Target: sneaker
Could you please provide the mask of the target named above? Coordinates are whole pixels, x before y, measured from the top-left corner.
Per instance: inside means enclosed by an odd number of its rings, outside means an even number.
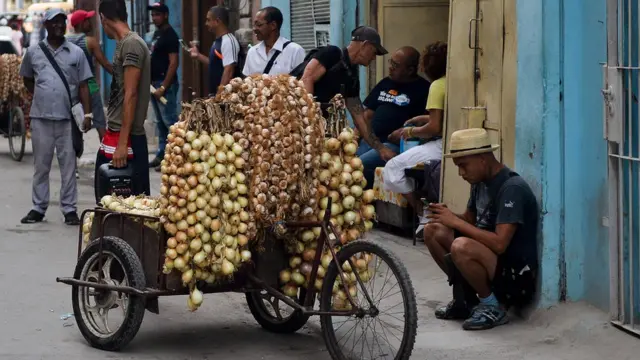
[[[64,224],[72,226],[76,226],[81,224],[81,222],[76,212],[72,211],[64,215]]]
[[[464,320],[470,317],[470,312],[468,308],[461,302],[455,300],[455,299],[450,301],[447,305],[439,308],[435,310],[435,315],[437,319],[446,320]]]
[[[161,165],[159,165],[155,167],[154,170],[157,172],[161,172]]]
[[[506,311],[499,306],[492,306],[480,304],[474,308],[470,317],[463,322],[463,330],[484,330],[494,328],[494,327],[508,323],[509,319]]]
[[[32,224],[40,222],[42,222],[44,218],[44,214],[41,214],[40,212],[33,210],[31,210],[26,216],[21,219],[21,223],[24,224]]]
[[[162,159],[155,157],[149,164],[149,168],[154,168],[160,166]]]

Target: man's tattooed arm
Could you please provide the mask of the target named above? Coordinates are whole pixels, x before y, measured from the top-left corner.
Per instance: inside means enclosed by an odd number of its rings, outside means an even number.
[[[374,149],[379,150],[384,146],[381,142],[375,135],[372,127],[368,126],[367,122],[365,121],[364,114],[364,108],[361,101],[359,97],[350,97],[345,100],[346,106],[350,113],[359,132],[364,139],[366,143],[370,145]]]

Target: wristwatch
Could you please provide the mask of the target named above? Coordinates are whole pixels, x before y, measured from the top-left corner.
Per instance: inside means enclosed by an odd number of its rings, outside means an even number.
[[[84,116],[85,120],[86,118],[93,119],[93,114],[91,113],[87,114],[85,114]]]

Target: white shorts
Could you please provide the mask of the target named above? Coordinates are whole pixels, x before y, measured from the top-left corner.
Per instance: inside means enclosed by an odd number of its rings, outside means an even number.
[[[405,169],[414,167],[418,164],[433,160],[441,160],[442,156],[442,139],[437,139],[412,148],[407,151],[402,153],[388,161],[383,170],[384,189],[395,193],[406,194],[413,192],[415,185],[414,180],[405,176]]]

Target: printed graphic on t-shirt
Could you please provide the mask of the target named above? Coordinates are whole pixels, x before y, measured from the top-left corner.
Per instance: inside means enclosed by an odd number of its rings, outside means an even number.
[[[410,98],[405,94],[400,94],[395,90],[387,90],[389,91],[381,90],[379,96],[377,100],[382,103],[389,103],[394,104],[398,106],[406,106],[410,104]]]

